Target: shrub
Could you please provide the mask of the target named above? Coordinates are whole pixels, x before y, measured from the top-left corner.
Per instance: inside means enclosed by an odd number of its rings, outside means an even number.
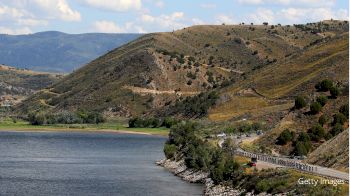
[[[305,148],[305,144],[303,142],[299,142],[299,140],[296,144],[295,149],[295,154],[298,156],[302,156],[307,155],[308,152],[306,146]]]
[[[330,91],[331,97],[335,99],[339,96],[340,92],[338,88],[333,86],[333,87],[330,88]]]
[[[167,128],[170,128],[178,123],[178,120],[177,120],[173,118],[168,117],[164,119],[162,127],[163,126]]]
[[[310,111],[312,114],[316,114],[320,112],[322,108],[321,104],[317,102],[313,102],[310,106]]]
[[[316,100],[319,104],[320,103],[321,106],[323,106],[327,103],[328,99],[326,96],[319,96],[319,98],[318,96]]]
[[[34,125],[42,125],[46,124],[46,115],[42,112],[38,112],[40,113],[31,113],[28,115],[28,119],[31,124]]]
[[[311,139],[315,141],[319,141],[323,138],[324,138],[326,133],[325,132],[325,131],[322,126],[318,124],[318,125],[313,126],[310,131],[311,133],[310,132]]]
[[[322,124],[322,126],[326,124],[328,120],[328,117],[327,116],[323,114],[323,115],[320,116],[318,121],[321,126]]]
[[[345,117],[346,115],[347,120],[349,117],[349,104],[344,104],[346,105],[341,106],[339,110],[339,112],[343,114]]]
[[[333,88],[333,82],[330,80],[326,79],[324,80],[323,80],[315,85],[315,88],[319,91],[325,92],[331,89],[332,86]]]
[[[283,131],[282,132],[277,139],[277,143],[281,145],[283,145],[287,143],[293,139],[292,133],[287,129],[286,129]]]
[[[295,99],[295,107],[296,109],[300,109],[306,106],[306,102],[303,97],[299,96],[298,95]]]
[[[332,129],[330,133],[334,136],[335,136],[344,131],[344,129],[342,125],[338,123],[336,124],[335,125]]]
[[[172,144],[165,144],[164,146],[164,150],[163,150],[165,155],[167,159],[171,159],[176,157],[175,156],[177,150],[176,145]]]
[[[342,125],[347,121],[347,117],[343,114],[342,113],[338,113],[334,115],[333,116],[333,120],[332,124],[334,125],[338,123]]]

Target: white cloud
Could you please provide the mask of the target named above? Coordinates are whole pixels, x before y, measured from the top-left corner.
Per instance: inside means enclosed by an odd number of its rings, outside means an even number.
[[[18,19],[18,21],[17,21],[19,25],[28,26],[44,26],[48,25],[48,21],[44,20],[36,19],[31,19],[27,18],[29,19]]]
[[[263,8],[258,8],[256,11],[248,16],[248,20],[247,22],[259,23],[260,24],[264,22],[266,22],[273,23],[275,20],[275,15],[273,11],[269,9]]]
[[[193,25],[201,25],[206,24],[203,20],[196,18],[192,18],[191,20]]]
[[[142,24],[145,25],[150,25],[150,27],[154,27],[159,29],[159,27],[161,27],[160,29],[168,29],[166,30],[174,29],[178,29],[182,28],[186,26],[183,22],[185,18],[184,17],[184,13],[182,12],[174,12],[173,14],[167,15],[154,16],[147,14],[145,14],[141,15],[140,20],[142,22],[147,24]]]
[[[233,17],[227,15],[221,14],[219,15],[217,15],[216,18],[216,24],[223,24],[221,23],[229,24],[233,24],[237,22],[233,19]]]
[[[101,9],[112,11],[121,11],[136,10],[140,10],[142,6],[142,4],[141,0],[83,0],[85,4],[89,5],[89,6]]]
[[[312,22],[324,20],[328,20],[332,18],[335,19],[345,20],[348,18],[348,14],[347,10],[343,9],[342,9],[335,11],[329,8],[286,8],[288,9],[283,9],[277,12],[276,15],[277,18],[282,19],[288,23],[305,23],[305,21]]]
[[[201,4],[200,7],[207,9],[211,9],[216,8],[216,4]]]
[[[237,3],[248,5],[275,5],[294,6],[313,7],[320,7],[331,6],[335,5],[336,1],[337,0],[236,0],[239,2]]]
[[[100,21],[96,21],[94,24],[94,28],[97,32],[108,33],[124,33],[127,31],[124,28],[119,26],[112,21],[109,21],[104,20]]]
[[[12,16],[12,19],[16,18],[41,20],[60,19],[66,21],[81,21],[81,14],[77,11],[72,9],[66,0],[14,0],[10,1],[0,0],[0,4],[7,5],[2,7],[2,11],[0,13],[5,11]]]
[[[29,34],[33,32],[27,27],[19,28],[13,28],[15,29],[11,28],[5,27],[0,26],[0,34],[9,34],[13,35],[24,34]]]
[[[334,10],[330,8],[297,8],[291,7],[275,11],[265,8],[258,8],[253,14],[249,14],[246,18],[247,22],[252,22],[260,24],[264,22],[268,22],[272,24],[278,23],[287,24],[298,24],[310,22],[314,22],[331,19],[346,20],[348,19],[348,11],[344,9]]]
[[[165,4],[162,0],[156,0],[155,3],[156,6],[160,8],[162,8],[166,5]]]

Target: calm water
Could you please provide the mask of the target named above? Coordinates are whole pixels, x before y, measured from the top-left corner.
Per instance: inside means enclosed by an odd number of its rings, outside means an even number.
[[[196,184],[189,184],[174,176],[166,170],[154,164],[154,161],[163,158],[162,148],[165,138],[154,136],[100,133],[31,133],[9,132],[0,132],[0,195],[73,195],[129,195],[133,196],[142,195],[201,195],[203,186]]]

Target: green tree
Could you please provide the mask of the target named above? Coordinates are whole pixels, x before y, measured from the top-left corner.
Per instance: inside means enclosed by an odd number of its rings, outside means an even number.
[[[334,136],[335,136],[344,131],[344,129],[342,125],[338,123],[336,124],[335,125],[332,129],[330,133]]]
[[[324,114],[320,116],[318,121],[320,125],[324,126],[327,122],[328,121],[328,117]]]
[[[287,129],[283,130],[282,132],[277,139],[277,143],[281,145],[284,145],[293,139],[292,133]]]
[[[318,125],[313,126],[310,131],[311,131],[310,136],[311,134],[311,139],[318,142],[319,141],[323,138],[324,138],[326,134],[325,131],[321,125],[317,124]]]
[[[176,145],[172,144],[165,144],[164,147],[164,153],[167,159],[170,159],[175,158],[175,155],[177,151]]]
[[[346,105],[341,106],[339,110],[339,112],[346,116],[347,119],[349,119],[349,104],[344,104]]]
[[[328,99],[326,96],[320,95],[322,96],[317,97],[316,101],[319,103],[320,103],[321,106],[323,106],[327,103]]]
[[[310,106],[310,111],[312,114],[316,114],[320,112],[322,108],[321,104],[317,102],[313,102]]]
[[[333,85],[333,82],[331,80],[327,79],[323,80],[315,85],[315,88],[319,91],[325,92],[329,90],[330,90]]]
[[[335,125],[335,124],[339,124],[343,125],[347,120],[347,118],[344,114],[340,113],[336,113],[338,114],[333,115],[333,120],[332,124]]]
[[[297,156],[302,156],[307,155],[308,152],[303,142],[298,141],[296,144],[295,148],[295,152]]]
[[[300,109],[306,106],[306,102],[304,98],[301,96],[297,96],[295,99],[295,106],[293,106],[297,109]]]
[[[333,87],[330,88],[330,91],[331,97],[335,99],[339,96],[340,92],[338,88],[333,86]]]

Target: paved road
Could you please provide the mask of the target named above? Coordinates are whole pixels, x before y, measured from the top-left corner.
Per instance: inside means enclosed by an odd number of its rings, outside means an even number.
[[[349,174],[345,172],[342,172],[337,170],[309,164],[303,163],[299,160],[292,159],[286,158],[282,158],[280,157],[267,155],[248,152],[245,151],[239,148],[235,150],[235,154],[246,157],[253,158],[251,157],[257,158],[258,162],[259,161],[270,163],[274,165],[279,165],[285,167],[296,169],[301,171],[313,173],[317,175],[325,176],[335,178],[346,180],[348,181],[349,179]]]
[[[289,168],[296,169],[301,171],[308,172],[318,175],[335,178],[344,180],[349,181],[349,173],[343,172],[333,169],[310,164],[304,163],[299,160],[286,157],[274,156],[262,154],[247,152],[240,148],[239,148],[235,150],[235,154],[246,157],[250,158],[255,157],[253,158],[257,158],[258,161],[263,162],[265,166],[269,166],[273,168],[276,168],[276,166],[288,167]],[[253,140],[257,138],[258,138],[258,136],[254,136],[254,137],[243,138],[239,139],[239,143],[240,143],[246,140]],[[221,148],[225,139],[223,138],[221,139],[220,139],[218,143]]]

